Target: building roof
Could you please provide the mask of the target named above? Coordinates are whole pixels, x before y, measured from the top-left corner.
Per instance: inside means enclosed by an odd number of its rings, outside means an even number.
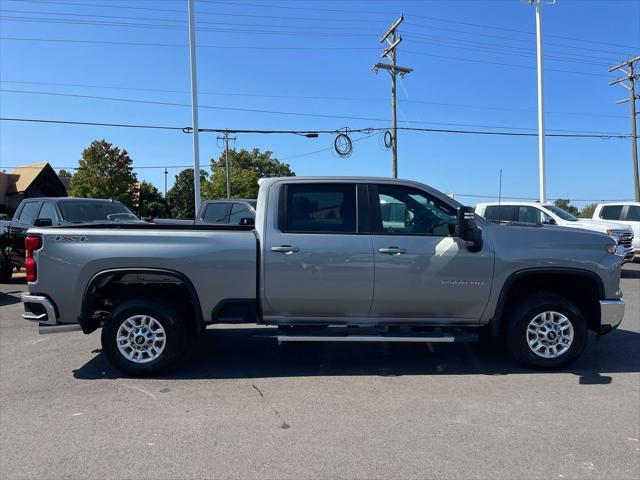
[[[48,166],[48,162],[40,162],[42,163],[37,163],[20,167],[17,167],[13,170],[12,175],[19,175],[14,185],[11,186],[9,193],[21,193],[27,190],[28,188],[43,170]]]

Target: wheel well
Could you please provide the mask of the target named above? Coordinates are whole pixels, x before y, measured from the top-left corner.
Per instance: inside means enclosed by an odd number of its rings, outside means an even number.
[[[169,304],[182,313],[191,332],[195,334],[201,333],[204,328],[198,297],[192,285],[187,278],[175,272],[147,271],[113,271],[100,274],[93,278],[86,290],[83,300],[80,323],[85,333],[89,333],[99,327],[109,316],[118,305],[135,298],[146,297],[156,297]]]
[[[590,276],[579,273],[535,273],[519,276],[512,281],[502,296],[502,307],[495,319],[504,318],[509,311],[516,306],[519,299],[526,295],[543,292],[555,294],[565,297],[577,306],[586,318],[589,329],[598,331],[600,326],[600,308],[601,288],[597,281]],[[504,322],[500,322],[499,327],[493,330],[497,333],[505,327]]]

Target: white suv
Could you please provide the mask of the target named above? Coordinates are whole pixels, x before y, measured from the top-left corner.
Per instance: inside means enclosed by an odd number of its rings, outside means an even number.
[[[616,239],[619,245],[618,254],[623,257],[623,264],[633,260],[634,256],[632,245],[634,234],[631,228],[627,225],[606,221],[578,218],[553,204],[530,202],[497,202],[493,203],[479,203],[474,210],[479,215],[492,222],[501,222],[527,224],[545,224],[573,228],[579,228],[604,233]]]
[[[632,228],[634,233],[634,238],[632,243],[632,247],[636,256],[636,260],[640,259],[640,202],[611,202],[598,204],[593,215],[593,219],[600,220],[600,219],[621,225],[626,225]]]

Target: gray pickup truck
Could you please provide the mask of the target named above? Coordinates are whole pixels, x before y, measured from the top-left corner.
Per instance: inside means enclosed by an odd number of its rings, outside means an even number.
[[[562,368],[578,358],[587,344],[588,329],[602,335],[617,327],[624,316],[624,302],[619,284],[621,263],[614,239],[601,233],[555,227],[492,224],[447,196],[418,182],[377,178],[288,177],[262,180],[254,225],[86,225],[30,229],[26,241],[26,268],[31,280],[23,297],[25,319],[39,322],[41,333],[79,329],[88,334],[101,327],[103,351],[109,360],[128,375],[154,374],[175,363],[209,324],[255,323],[274,327],[255,331],[278,338],[279,342],[314,341],[454,342],[476,340],[482,331],[503,339],[510,353],[531,368]]]

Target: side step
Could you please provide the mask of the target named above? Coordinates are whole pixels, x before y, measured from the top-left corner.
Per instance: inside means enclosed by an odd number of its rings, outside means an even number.
[[[301,328],[282,329],[272,332],[266,332],[260,336],[275,338],[279,343],[292,342],[382,342],[405,343],[447,343],[474,342],[478,341],[478,334],[462,329],[451,329],[445,330],[435,329],[431,331],[418,330],[388,331],[380,331],[379,329],[361,328],[329,327],[325,329],[306,331]]]

